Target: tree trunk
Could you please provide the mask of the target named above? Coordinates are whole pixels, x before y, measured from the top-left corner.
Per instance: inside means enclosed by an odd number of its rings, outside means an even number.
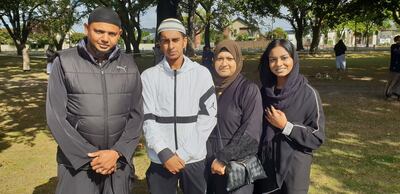
[[[192,57],[195,55],[194,42],[195,36],[194,27],[193,22],[194,24],[195,5],[194,0],[189,0],[188,3],[189,8],[188,9],[187,29],[188,29],[187,33],[188,39],[188,43],[186,49],[186,56]]]
[[[131,29],[127,31],[127,40],[129,44],[129,49],[126,49],[126,53],[132,53],[132,47],[133,43],[132,45],[134,38],[134,30],[133,26],[130,25],[129,24],[127,29]]]
[[[23,54],[24,44],[15,44],[17,50],[17,54],[18,56],[22,56]]]
[[[204,40],[205,46],[209,46],[207,47],[211,48],[210,41],[210,25],[211,25],[208,21],[205,27],[204,36]]]
[[[141,13],[138,13],[138,17],[137,15],[138,21],[135,21],[135,26],[137,33],[137,38],[133,40],[134,53],[140,53],[140,47],[139,49],[140,42],[142,38],[142,31],[140,27],[140,22],[139,24],[140,20],[139,15]]]
[[[23,57],[22,56],[23,60],[23,71],[30,71],[30,60],[29,56],[28,49],[25,45],[22,51]]]
[[[357,44],[357,22],[355,22],[354,37],[354,50],[356,50]]]
[[[132,53],[132,49],[131,42],[132,42],[131,33],[127,32],[126,33],[124,40],[125,46],[126,47],[125,50],[126,53]]]
[[[293,28],[295,29],[296,47],[297,45],[296,49],[297,51],[304,50],[303,43],[303,36],[305,27],[306,19],[305,21],[304,16],[300,16],[295,22],[297,23],[297,28]]]
[[[158,0],[157,3],[157,29],[161,21],[162,21],[167,18],[177,18],[177,11],[180,0]]]
[[[321,27],[322,27],[321,22],[319,22],[314,26],[312,26],[312,41],[310,47],[309,54],[314,55],[315,55],[318,49],[320,39]]]
[[[136,43],[136,36],[134,32],[133,35],[133,36],[131,40],[131,43],[133,47],[133,51],[135,54],[135,51],[136,47],[135,49]]]
[[[369,47],[369,32],[370,26],[373,24],[370,25],[369,23],[366,27],[365,35],[366,41],[366,47]]]
[[[303,39],[304,27],[299,28],[301,27],[299,27],[295,32],[296,44],[297,45],[296,49],[297,51],[304,50],[303,43]]]
[[[133,48],[134,48],[133,51],[135,54],[139,54],[140,53],[140,49],[139,45],[141,45],[136,41],[134,41]]]
[[[124,41],[125,49],[126,53],[130,53],[132,52],[130,44],[130,42],[127,37],[126,32],[124,31],[121,36],[122,36],[122,38]]]
[[[125,48],[125,52],[127,53],[131,53],[132,51],[131,43],[132,41],[132,32],[134,31],[130,23],[129,19],[129,15],[125,7],[122,8],[118,9],[118,13],[121,19],[121,25],[123,30],[122,35],[123,41],[124,39]]]

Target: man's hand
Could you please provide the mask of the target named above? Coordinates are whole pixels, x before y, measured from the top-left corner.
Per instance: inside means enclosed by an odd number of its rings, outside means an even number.
[[[164,167],[170,172],[173,174],[175,174],[179,172],[185,167],[185,162],[176,154],[175,154],[164,163]]]
[[[225,174],[225,172],[226,166],[221,162],[216,159],[214,159],[214,161],[212,163],[211,168],[211,172],[212,174],[216,174],[221,175],[221,176]]]
[[[271,107],[267,107],[265,111],[266,112],[266,116],[265,117],[271,125],[272,125],[278,128],[283,130],[287,123],[288,122],[286,117],[285,113],[280,110],[275,109],[272,105]]]
[[[116,164],[119,157],[119,155],[117,151],[113,150],[100,150],[100,151],[89,153],[88,154],[89,157],[93,158],[90,164],[92,166],[92,170],[99,174],[106,175],[113,173],[117,168]]]

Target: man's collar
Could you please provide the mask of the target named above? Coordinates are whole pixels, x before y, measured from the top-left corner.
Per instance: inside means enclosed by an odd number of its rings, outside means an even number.
[[[188,70],[188,69],[192,68],[192,63],[191,65],[192,61],[189,58],[184,55],[183,56],[183,63],[179,69],[177,69],[178,74],[179,72],[183,72]],[[169,72],[173,72],[173,71],[168,62],[165,56],[164,56],[163,60],[160,62],[162,67],[167,71]]]

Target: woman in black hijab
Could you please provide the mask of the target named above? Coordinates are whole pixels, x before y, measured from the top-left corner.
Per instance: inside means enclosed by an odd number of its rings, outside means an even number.
[[[320,98],[318,92],[312,87],[308,83],[307,79],[299,73],[299,60],[292,43],[284,39],[279,39],[271,42],[266,49],[262,56],[259,67],[260,77],[262,84],[261,93],[263,101],[264,113],[263,135],[261,141],[261,148],[259,153],[268,177],[269,178],[256,182],[256,193],[271,193],[298,194],[307,193],[310,180],[310,171],[313,151],[318,148],[324,142],[325,136],[324,132],[325,120]]]
[[[257,85],[248,80],[240,73],[243,65],[243,60],[240,48],[233,40],[224,40],[217,45],[215,51],[214,68],[212,72],[217,93],[218,103],[217,125],[211,134],[207,142],[207,194],[225,194],[229,193],[240,194],[253,194],[253,185],[249,184],[231,192],[226,191],[227,182],[226,169],[229,162],[233,160],[243,159],[247,156],[256,155],[258,150],[259,140],[261,136],[263,111],[261,97],[259,89]]]

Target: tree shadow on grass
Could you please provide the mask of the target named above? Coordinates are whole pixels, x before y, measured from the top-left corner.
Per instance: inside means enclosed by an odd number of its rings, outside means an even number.
[[[400,143],[400,133],[399,129],[400,123],[400,118],[395,115],[400,115],[400,103],[391,101],[385,101],[383,93],[385,85],[383,81],[388,78],[386,65],[387,57],[367,59],[350,59],[348,72],[342,75],[342,80],[337,80],[334,75],[331,80],[317,79],[311,76],[309,80],[320,93],[324,107],[326,119],[326,141],[321,148],[316,151],[314,157],[312,184],[314,189],[323,193],[391,193],[400,189],[398,173],[400,172]],[[322,70],[315,64],[306,69],[310,76]],[[334,66],[327,68],[327,72],[334,72]]]
[[[57,177],[53,177],[49,179],[48,182],[41,185],[35,187],[33,193],[31,194],[46,194],[55,193],[56,188],[58,180]]]
[[[360,81],[351,80],[347,83],[332,85],[323,84],[317,87],[320,93],[324,103],[330,105],[323,108],[326,116],[326,134],[327,138],[325,143],[320,149],[315,152],[315,170],[326,179],[314,178],[315,182],[313,184],[318,190],[327,191],[331,190],[336,192],[341,191],[348,193],[391,193],[396,190],[400,190],[398,173],[400,172],[400,143],[400,133],[399,129],[400,117],[400,103],[387,101],[384,100],[380,86],[378,82]],[[321,184],[320,182],[329,183],[325,185]]]
[[[0,57],[0,97],[1,101],[0,106],[0,153],[11,146],[14,143],[23,143],[30,146],[34,146],[34,141],[38,133],[42,133],[43,132],[51,137],[50,133],[46,127],[45,112],[45,99],[47,83],[47,76],[44,72],[45,64],[44,60],[31,59],[31,71],[27,72],[22,71],[20,66],[18,65],[22,60],[19,58],[8,58],[6,64],[3,57]]]

